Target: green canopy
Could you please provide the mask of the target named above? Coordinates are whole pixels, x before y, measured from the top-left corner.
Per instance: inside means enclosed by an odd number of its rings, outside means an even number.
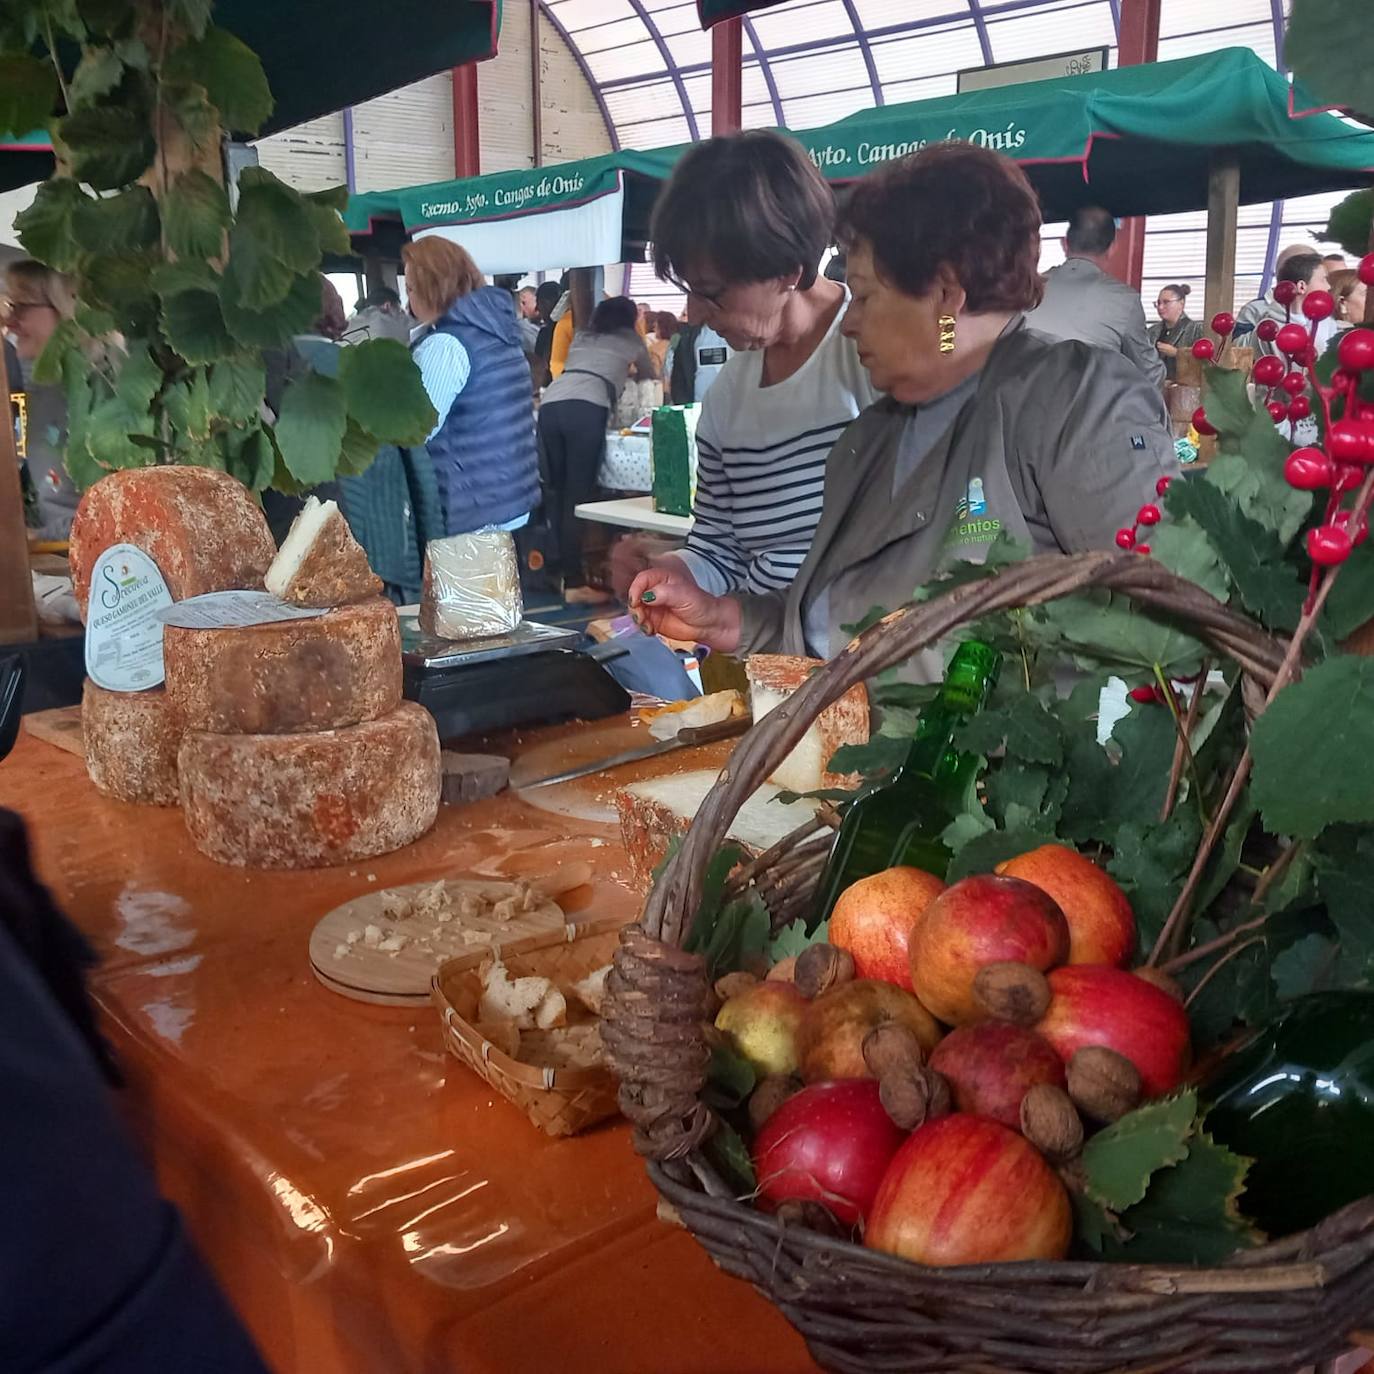
[[[706,29],[721,21],[780,4],[784,0],[698,0],[698,10],[702,28]]]
[[[1287,81],[1249,49],[1231,49],[1207,55],[866,110],[818,130],[792,133],[833,183],[852,181],[883,162],[940,141],[961,140],[996,149],[1022,164],[1039,193],[1047,220],[1065,219],[1081,204],[1101,204],[1119,216],[1205,209],[1210,168],[1220,152],[1239,160],[1241,202],[1259,202],[1369,184],[1374,178],[1374,134],[1326,114],[1293,118]],[[601,256],[580,258],[580,263],[630,259],[646,239],[654,194],[685,148],[622,152],[554,167],[530,169],[351,197],[345,218],[354,233],[365,233],[380,220],[399,220],[407,232],[437,229],[466,243],[487,271],[573,265],[571,228],[597,218]],[[610,206],[615,205],[615,243],[606,240]]]

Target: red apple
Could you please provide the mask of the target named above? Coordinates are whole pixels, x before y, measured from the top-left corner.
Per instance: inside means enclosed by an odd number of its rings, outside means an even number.
[[[907,1135],[893,1123],[880,1102],[877,1081],[857,1079],[811,1085],[792,1096],[773,1112],[755,1139],[752,1154],[760,1196],[770,1209],[790,1200],[822,1202],[842,1223],[852,1226],[864,1220],[891,1160]]]
[[[1135,953],[1136,927],[1133,912],[1124,892],[1096,863],[1064,845],[1048,844],[999,865],[995,872],[1029,881],[1048,894],[1060,906],[1069,927],[1070,943],[1068,963],[1124,965]]]
[[[800,1066],[800,1036],[810,1005],[791,982],[763,981],[754,984],[726,1001],[716,1017],[715,1027],[729,1036],[737,1052],[752,1065],[760,1077],[795,1073]]]
[[[984,965],[1000,961],[1019,961],[1043,972],[1064,961],[1069,947],[1068,927],[1058,905],[1035,885],[1016,878],[980,874],[957,882],[934,900],[912,932],[909,946],[912,984],[919,999],[941,1020],[954,1026],[987,1018],[973,997],[973,980]]]
[[[925,1265],[945,1266],[1064,1258],[1072,1235],[1071,1204],[1062,1182],[1033,1145],[1017,1133],[991,1120],[957,1113],[925,1124],[915,1131],[893,1158],[869,1213],[865,1244]]]
[[[809,1083],[872,1076],[863,1058],[862,1045],[865,1036],[876,1027],[894,1021],[910,1028],[927,1054],[941,1038],[941,1028],[915,995],[882,981],[856,980],[833,987],[810,1001],[800,1039],[802,1078]]]
[[[1053,996],[1048,1010],[1035,1029],[1052,1044],[1066,1065],[1076,1051],[1087,1046],[1104,1046],[1130,1060],[1139,1072],[1146,1095],[1155,1098],[1177,1088],[1189,1063],[1189,1021],[1184,1007],[1161,988],[1129,972],[1103,965],[1071,965],[1051,971],[1048,978]]]
[[[1019,1130],[1021,1101],[1030,1088],[1044,1083],[1065,1088],[1065,1067],[1051,1043],[1032,1030],[1006,1022],[988,1021],[955,1029],[940,1042],[930,1056],[929,1065],[948,1079],[957,1111],[988,1118]]]
[[[910,991],[911,981],[908,945],[911,931],[933,899],[946,889],[942,879],[915,867],[894,867],[855,882],[839,896],[829,920],[828,941],[853,955],[857,978],[884,980]]]

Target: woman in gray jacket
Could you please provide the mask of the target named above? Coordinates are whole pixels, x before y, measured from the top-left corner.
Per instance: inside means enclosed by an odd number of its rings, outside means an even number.
[[[1040,552],[1106,549],[1177,465],[1161,396],[1124,357],[1074,341],[1057,342],[1028,328],[1023,315],[1039,301],[1039,205],[1021,170],[1002,156],[965,144],[941,144],[876,172],[858,184],[841,216],[853,301],[843,325],[883,397],[845,431],[827,461],[822,516],[807,559],[787,592],[713,597],[668,567],[640,573],[631,589],[630,606],[647,630],[733,653],[773,651],[827,657],[847,641],[839,626],[858,622],[875,604],[895,609],[955,560],[980,562],[1003,531]],[[931,653],[922,674],[939,675],[939,657]]]

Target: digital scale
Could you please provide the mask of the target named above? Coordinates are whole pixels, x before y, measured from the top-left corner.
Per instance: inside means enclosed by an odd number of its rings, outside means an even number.
[[[400,613],[405,696],[423,706],[435,717],[441,739],[572,719],[596,720],[628,712],[631,698],[602,665],[627,651],[612,641],[579,649],[584,637],[579,631],[525,621],[509,634],[458,642],[426,635],[419,629],[416,607],[402,607]]]

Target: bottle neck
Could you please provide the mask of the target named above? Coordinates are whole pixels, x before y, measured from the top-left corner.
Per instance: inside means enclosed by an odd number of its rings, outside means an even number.
[[[939,694],[920,714],[907,757],[901,770],[901,779],[939,779],[953,772],[959,763],[954,741],[958,729],[984,706],[995,682],[1001,656],[980,643],[972,642],[960,646],[954,656]]]

